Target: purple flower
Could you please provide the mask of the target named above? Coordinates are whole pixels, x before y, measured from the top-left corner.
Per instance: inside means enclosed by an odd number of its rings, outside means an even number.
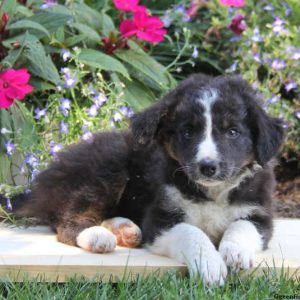
[[[98,112],[98,108],[97,105],[93,104],[91,107],[86,110],[86,111],[90,117],[94,117],[97,116]]]
[[[37,157],[30,153],[26,155],[24,160],[24,164],[25,163],[31,167],[33,168],[37,168],[39,165],[39,161]]]
[[[120,122],[123,118],[123,116],[119,113],[121,112],[115,112],[113,116],[113,121],[116,122]]]
[[[71,56],[71,55],[70,51],[66,49],[62,49],[61,51],[61,55],[64,62],[66,62]]]
[[[4,134],[2,135],[9,133],[11,133],[11,131],[4,127],[2,128],[1,128],[0,132],[2,133],[0,134]]]
[[[246,28],[245,16],[244,16],[240,14],[236,14],[238,15],[234,16],[229,25],[228,28],[232,30],[235,34],[240,35]]]
[[[10,139],[9,141],[5,142],[6,152],[7,154],[11,156],[15,150],[16,148],[15,144],[12,143]]]
[[[12,211],[12,205],[10,199],[11,198],[6,198],[6,208],[8,211]]]
[[[285,86],[285,90],[288,92],[292,90],[292,89],[296,89],[298,87],[297,83],[293,81],[290,81],[286,83]]]
[[[50,143],[50,154],[53,156],[55,156],[57,152],[58,152],[63,149],[63,146],[60,144],[55,144],[52,140]]]
[[[74,87],[77,81],[77,78],[73,76],[70,69],[68,68],[62,68],[61,71],[62,75],[63,73],[64,83],[64,87],[66,88],[70,88]]]
[[[44,0],[44,5],[43,3],[40,7],[40,9],[46,9],[51,7],[57,4],[57,1],[55,0]]]
[[[88,87],[88,89],[87,94],[90,95],[95,95],[97,92],[95,88],[90,84]]]
[[[234,62],[229,68],[228,71],[231,72],[235,72],[237,70],[238,62],[237,60],[235,61]]]
[[[45,117],[46,115],[46,108],[42,109],[37,108],[34,110],[35,114],[35,119],[39,120],[41,117]]]
[[[299,60],[300,58],[300,50],[298,49],[297,48],[293,54],[292,54],[290,58],[294,60]]]
[[[62,135],[63,134],[68,134],[69,131],[68,124],[62,121],[61,123],[60,121],[59,130]]]
[[[97,108],[99,108],[106,102],[107,102],[108,99],[107,98],[103,93],[99,93],[92,98],[92,99]]]
[[[69,113],[69,111],[71,107],[71,101],[67,98],[61,98],[60,101],[61,105],[60,106],[60,110],[65,117],[67,117]]]
[[[199,53],[199,52],[196,46],[194,46],[192,56],[192,58],[196,59],[197,57],[198,59]]]
[[[279,101],[280,99],[281,98],[277,95],[272,95],[267,101],[268,104],[273,104]]]
[[[134,110],[133,112],[132,108],[126,106],[122,106],[120,109],[120,112],[127,118],[131,118],[134,114]]]
[[[93,134],[89,131],[85,131],[87,132],[84,132],[81,138],[83,138],[81,139],[87,141],[92,142],[93,138]]]
[[[254,61],[258,62],[256,63],[261,63],[262,62],[260,57],[259,53],[255,53],[253,56]]]
[[[74,87],[77,81],[77,79],[73,77],[69,77],[71,78],[65,78],[64,87],[66,88],[70,88]]]
[[[274,6],[272,4],[268,4],[266,5],[262,8],[266,11],[274,11]]]
[[[251,38],[252,41],[257,42],[262,42],[263,40],[263,39],[260,34],[259,28],[256,27],[253,32],[253,34]]]
[[[167,10],[163,16],[162,15],[161,19],[164,24],[164,27],[168,28],[172,23],[174,19],[171,15],[171,11],[169,10]]]
[[[291,15],[292,11],[291,7],[284,1],[282,1],[282,5],[284,6],[285,10],[285,16],[287,17]]]
[[[282,69],[286,67],[286,62],[284,60],[280,59],[274,59],[271,64],[271,66],[273,69],[277,69],[278,70]]]
[[[280,34],[284,32],[285,30],[284,26],[285,22],[281,19],[278,17],[276,17],[276,18],[272,25],[273,28],[273,32],[276,34]]]
[[[300,119],[300,110],[299,110],[295,112],[295,116],[299,119]]]

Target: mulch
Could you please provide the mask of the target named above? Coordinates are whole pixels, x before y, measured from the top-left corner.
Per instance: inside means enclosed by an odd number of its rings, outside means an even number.
[[[300,218],[300,175],[294,179],[277,183],[277,188],[274,196],[275,202],[276,217],[291,218]]]

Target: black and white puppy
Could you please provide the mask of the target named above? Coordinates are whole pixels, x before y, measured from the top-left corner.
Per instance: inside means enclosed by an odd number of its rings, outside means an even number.
[[[272,159],[279,149],[283,139],[283,129],[280,121],[265,114],[251,87],[239,77],[210,77],[199,74],[190,77],[150,108],[134,116],[130,130],[96,134],[92,142],[83,142],[65,149],[34,181],[29,199],[16,214],[38,217],[57,231],[59,241],[96,252],[111,252],[117,245],[136,246],[140,241],[140,226],[144,245],[154,253],[167,256],[187,264],[191,274],[200,274],[206,283],[223,283],[227,273],[227,266],[235,270],[251,268],[256,251],[266,248],[272,233],[272,194],[275,183],[272,164]]]

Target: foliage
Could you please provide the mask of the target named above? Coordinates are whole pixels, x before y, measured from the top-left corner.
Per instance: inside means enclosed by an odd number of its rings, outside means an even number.
[[[136,19],[136,13],[119,0],[112,1],[70,0],[57,2],[53,0],[3,0],[0,7],[0,70],[27,68],[31,76],[30,83],[35,89],[25,100],[16,102],[7,109],[0,108],[0,183],[24,184],[24,177],[29,184],[39,170],[64,146],[79,140],[92,138],[90,133],[100,129],[125,128],[133,110],[138,111],[149,105],[182,79],[194,72],[203,72],[214,75],[229,73],[239,73],[258,90],[267,110],[276,116],[283,117],[288,128],[288,138],[283,154],[292,153],[295,158],[299,153],[300,143],[299,108],[299,78],[300,42],[299,33],[300,3],[296,0],[287,0],[280,2],[274,0],[244,1],[190,0],[138,1],[132,1],[136,7],[144,7],[145,27],[150,19],[155,21],[154,32],[150,30],[150,39],[145,41],[140,33],[140,24]],[[125,22],[134,28],[134,33],[122,32],[118,27]],[[159,43],[153,43],[154,35],[158,32],[164,40]],[[159,16],[165,25],[166,32],[160,28]],[[117,9],[114,3],[119,5],[124,11]]]

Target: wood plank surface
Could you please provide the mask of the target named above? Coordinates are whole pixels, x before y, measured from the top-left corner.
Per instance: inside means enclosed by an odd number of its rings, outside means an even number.
[[[159,276],[170,270],[175,270],[182,274],[186,273],[186,266],[166,257],[154,255],[143,249],[129,249],[118,246],[114,253],[106,254],[96,254],[87,252],[79,248],[70,246],[57,242],[56,237],[47,227],[42,226],[26,228],[15,228],[2,226],[0,229],[0,277],[9,279],[15,281],[22,281],[24,277],[42,280],[63,282],[74,275],[83,276],[88,279],[97,280],[108,280],[117,281],[125,277],[127,279],[133,278],[138,274],[143,276],[156,271]],[[283,265],[285,271],[291,276],[300,276],[300,220],[284,219],[278,219],[275,223],[275,227],[273,239],[271,240],[269,249],[258,254],[255,265],[256,271],[258,274],[267,268],[272,268],[276,271],[280,271]]]

